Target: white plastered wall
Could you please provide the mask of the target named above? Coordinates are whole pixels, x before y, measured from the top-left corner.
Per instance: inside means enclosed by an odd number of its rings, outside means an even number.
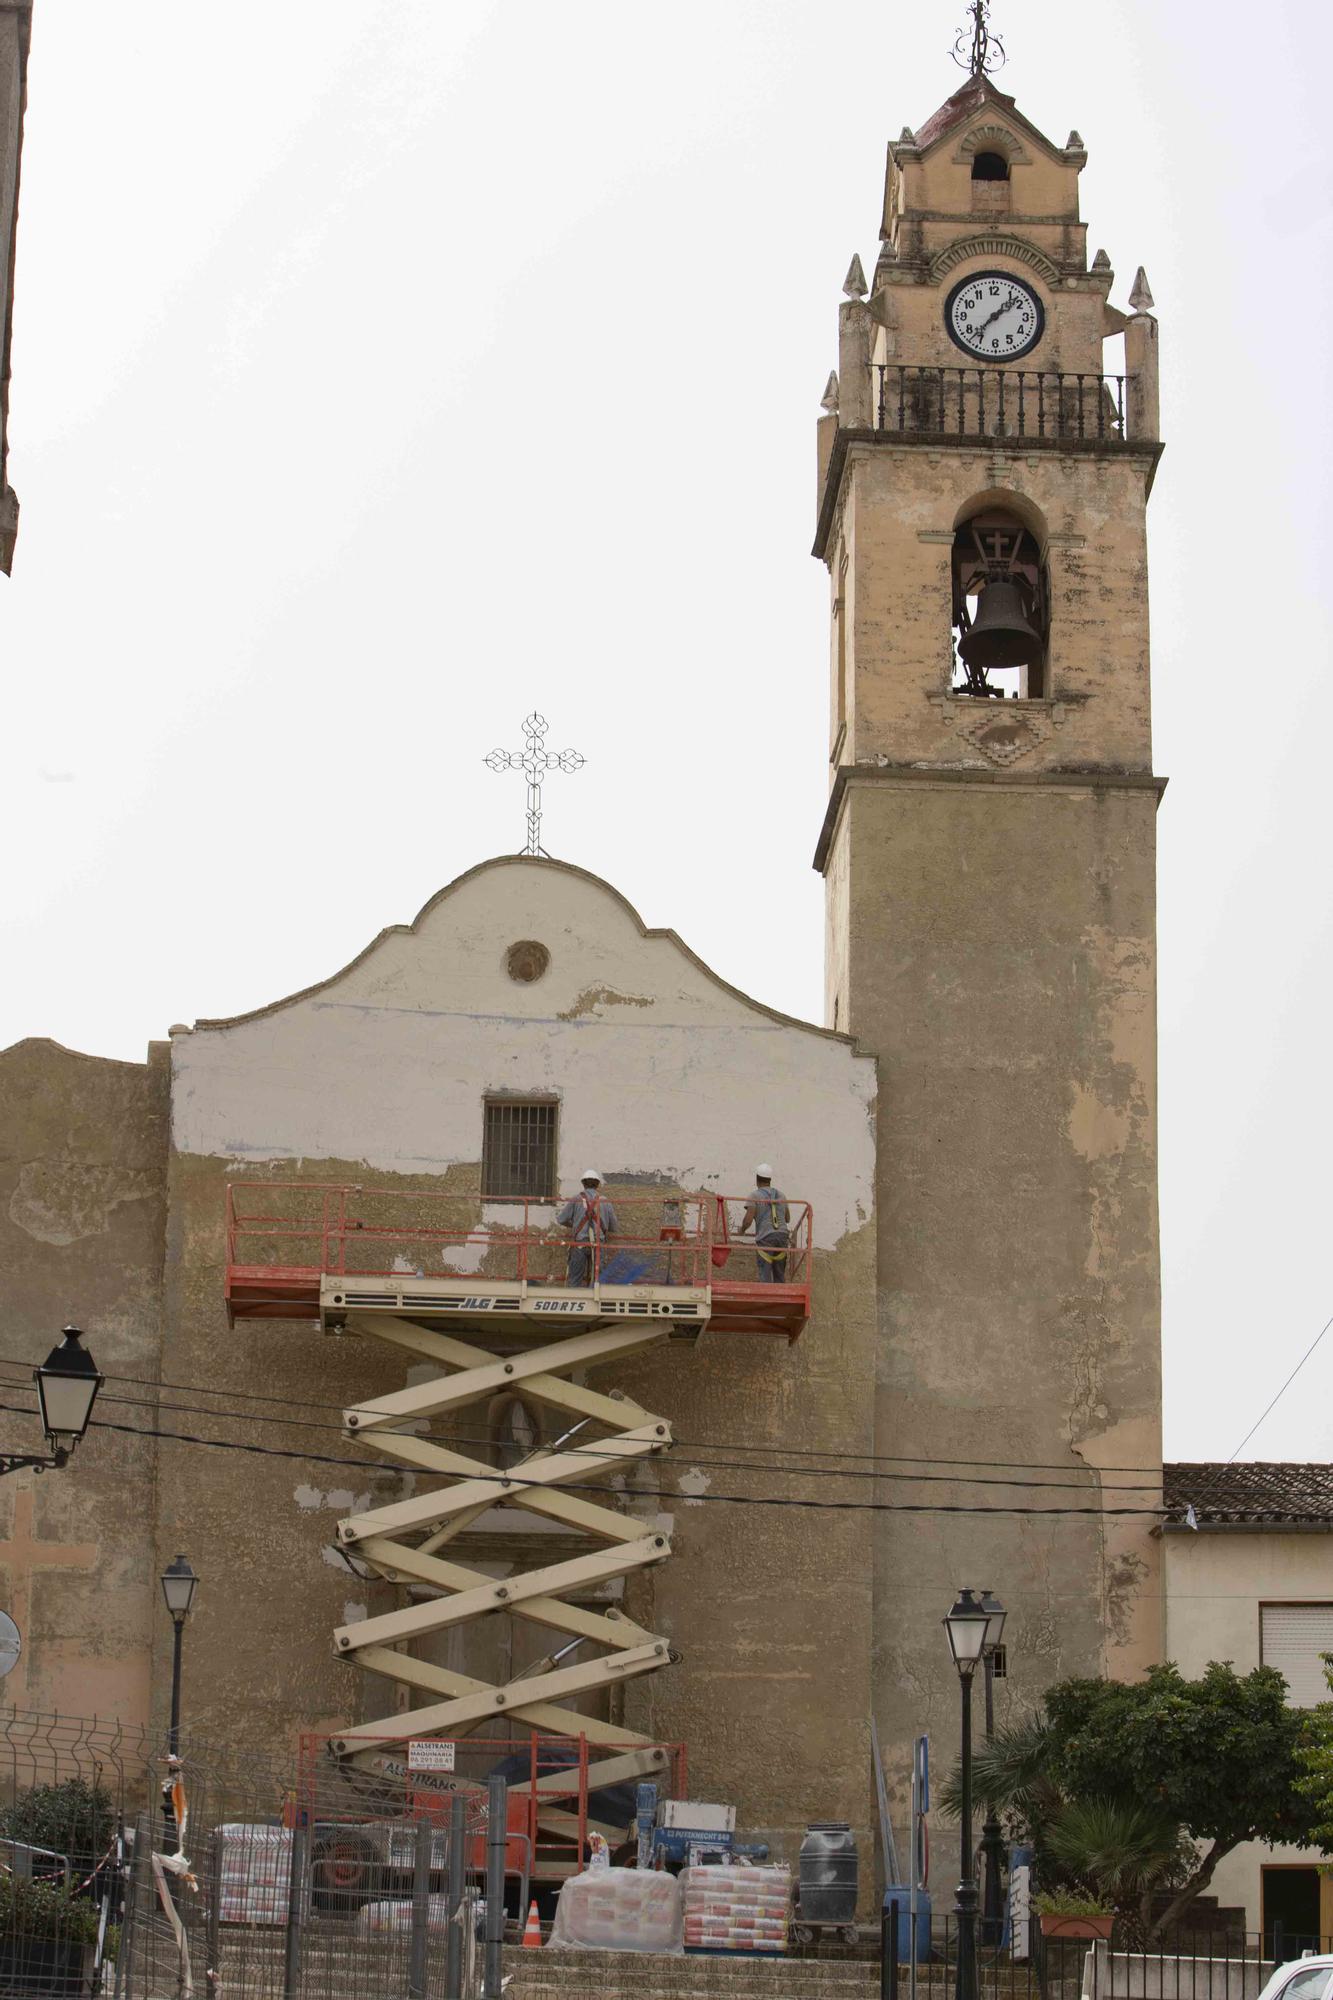
[[[1326,1533],[1205,1532],[1164,1535],[1165,1653],[1188,1676],[1197,1678],[1211,1661],[1230,1661],[1241,1674],[1260,1664],[1260,1604],[1333,1599],[1333,1535]],[[1285,1864],[1318,1865],[1327,1859],[1316,1850],[1251,1842],[1238,1847],[1220,1863],[1209,1890],[1225,1905],[1245,1906],[1247,1930],[1258,1931],[1261,1925],[1261,1867]]]
[[[559,1093],[561,1185],[572,1190],[582,1169],[667,1175],[683,1186],[744,1193],[759,1159],[771,1161],[784,1192],[813,1203],[815,1245],[828,1249],[869,1217],[873,1204],[875,1067],[846,1039],[771,1012],[717,979],[671,932],[647,932],[629,905],[600,879],[557,863],[510,858],[482,865],[433,898],[413,925],[388,929],[358,960],[314,990],[233,1022],[203,1023],[173,1039],[173,1142],[178,1152],[257,1162],[343,1160],[402,1175],[432,1175],[481,1156],[483,1096],[489,1091]],[[532,985],[512,980],[504,963],[510,944],[531,938],[549,948],[550,969]]]

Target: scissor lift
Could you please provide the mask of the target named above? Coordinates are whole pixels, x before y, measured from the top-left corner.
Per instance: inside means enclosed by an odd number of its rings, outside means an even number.
[[[404,1607],[336,1630],[337,1654],[408,1689],[411,1706],[343,1731],[330,1746],[341,1759],[372,1765],[389,1745],[432,1736],[457,1738],[494,1723],[587,1740],[598,1755],[586,1774],[590,1788],[659,1770],[662,1750],[646,1738],[565,1704],[667,1666],[673,1656],[666,1639],[631,1620],[616,1604],[576,1601],[667,1559],[671,1543],[655,1526],[602,1497],[599,1483],[671,1448],[671,1424],[618,1389],[590,1388],[582,1380],[661,1341],[719,1331],[798,1336],[810,1312],[809,1206],[793,1200],[786,1283],[759,1282],[754,1247],[727,1234],[744,1203],[706,1194],[622,1198],[612,1189],[622,1233],[593,1253],[590,1284],[568,1284],[568,1242],[552,1228],[552,1204],[513,1203],[500,1213],[469,1196],[268,1180],[228,1188],[227,1308],[231,1320],[317,1319],[328,1331],[382,1338],[437,1369],[431,1379],[347,1409],[344,1434],[431,1481],[430,1489],[341,1521],[337,1540],[386,1580],[432,1593]],[[554,1652],[507,1683],[490,1683],[412,1655],[411,1644],[503,1611],[557,1634]],[[589,1544],[587,1552],[499,1579],[455,1557],[458,1538],[498,1507],[537,1516]],[[425,1432],[509,1391],[542,1411],[552,1435],[511,1464]],[[598,1648],[568,1665],[560,1655]]]

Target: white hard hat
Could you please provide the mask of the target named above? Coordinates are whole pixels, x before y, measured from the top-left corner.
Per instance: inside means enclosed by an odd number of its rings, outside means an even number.
[[[755,1168],[756,1178],[772,1179],[773,1168],[767,1163],[761,1163]]]
[[[600,1172],[594,1169],[585,1169],[581,1176],[581,1182],[586,1183],[591,1181],[600,1183],[602,1179]]]

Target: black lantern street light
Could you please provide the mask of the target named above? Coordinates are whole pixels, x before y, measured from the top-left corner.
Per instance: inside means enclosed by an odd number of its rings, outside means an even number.
[[[976,1930],[978,1895],[973,1868],[971,1772],[971,1696],[973,1675],[984,1654],[989,1617],[985,1604],[972,1589],[963,1588],[944,1622],[952,1656],[961,1681],[961,1873],[956,1896],[957,1943],[956,2000],[977,2000]]]
[[[47,1453],[0,1453],[0,1475],[23,1469],[43,1470],[64,1466],[87,1430],[94,1403],[105,1380],[83,1343],[81,1330],[68,1324],[63,1330],[60,1342],[34,1372],[44,1433],[49,1449]]]
[[[181,1700],[181,1677],[183,1632],[199,1580],[185,1555],[178,1555],[163,1573],[160,1580],[165,1601],[173,1622],[173,1660],[171,1706],[168,1750],[171,1757],[178,1756]]]
[[[998,1945],[1003,1934],[1003,1900],[1001,1878],[1003,1835],[992,1801],[988,1801],[981,1837],[983,1868],[980,1937],[985,1945]],[[1001,1643],[1006,1614],[1005,1608],[990,1590],[985,1590],[982,1600],[987,1616],[987,1626],[983,1650],[986,1742],[991,1744],[994,1733],[994,1684],[996,1656]]]

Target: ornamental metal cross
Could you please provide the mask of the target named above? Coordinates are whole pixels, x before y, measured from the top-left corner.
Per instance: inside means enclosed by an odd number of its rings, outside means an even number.
[[[524,719],[525,747],[522,752],[495,749],[483,760],[493,772],[522,769],[527,776],[527,842],[522,853],[549,858],[540,841],[542,810],[541,789],[546,772],[553,770],[572,772],[580,768],[585,760],[577,750],[567,749],[557,753],[545,749],[544,741],[549,725],[541,714],[535,711]]]
[[[989,9],[988,0],[972,0],[967,10],[971,25],[960,30],[955,42],[952,59],[973,76],[983,76],[1001,68],[1007,59],[1000,37],[990,30],[988,21]]]

